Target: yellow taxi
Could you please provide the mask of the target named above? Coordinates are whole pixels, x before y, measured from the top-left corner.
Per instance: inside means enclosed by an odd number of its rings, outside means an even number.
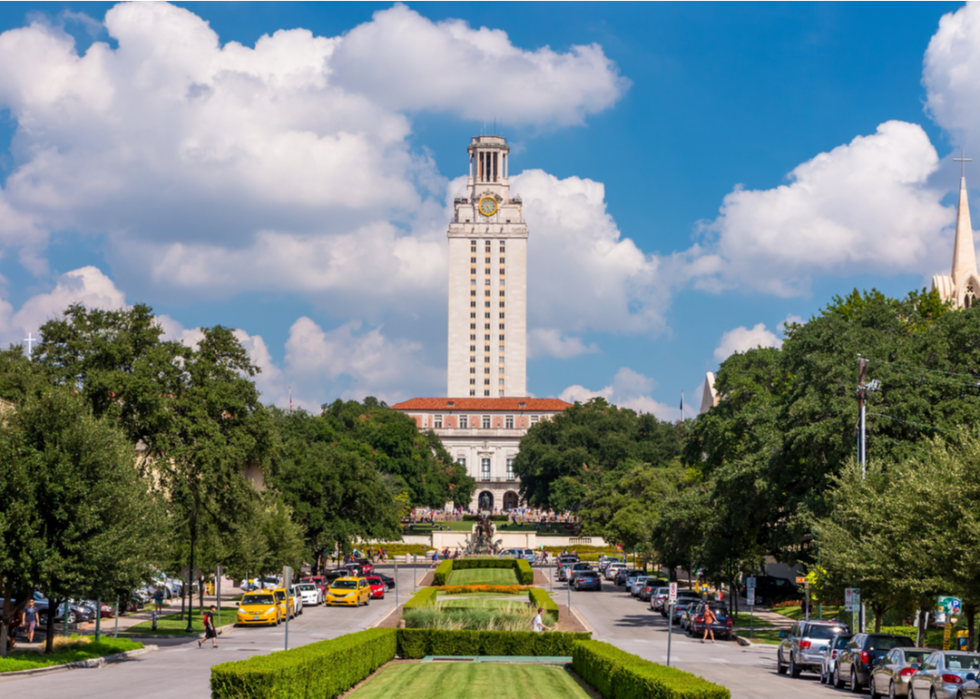
[[[368,605],[371,591],[366,578],[345,577],[334,580],[331,584],[325,596],[325,604],[330,605],[340,605],[355,606]]]
[[[252,592],[246,593],[238,605],[237,618],[237,625],[252,625],[267,624],[278,625],[284,617],[285,605],[284,597],[281,602],[277,604],[277,596],[273,591],[265,590]]]
[[[287,608],[289,618],[295,618],[297,613],[298,604],[296,596],[290,592],[288,599],[288,608],[287,605],[287,590],[281,587],[274,590],[276,597],[280,604],[281,612],[284,618],[287,613]]]

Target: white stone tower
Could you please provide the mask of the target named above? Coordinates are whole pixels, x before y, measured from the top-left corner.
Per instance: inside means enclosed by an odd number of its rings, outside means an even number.
[[[980,278],[978,272],[965,178],[965,172],[961,171],[961,175],[954,248],[952,271],[952,275],[934,275],[932,284],[933,289],[937,290],[943,300],[952,300],[957,308],[968,307],[975,303],[980,296]],[[962,156],[958,159],[953,159],[964,165],[971,160]]]
[[[466,194],[455,198],[454,216],[448,231],[449,251],[448,397],[490,398],[526,396],[526,341],[527,229],[522,217],[522,202],[519,196],[511,198],[509,187],[509,147],[501,136],[477,136],[468,147],[469,171]]]

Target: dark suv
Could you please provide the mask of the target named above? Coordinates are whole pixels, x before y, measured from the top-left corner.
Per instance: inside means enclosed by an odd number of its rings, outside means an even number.
[[[765,575],[755,576],[756,604],[767,603],[783,600],[800,598],[799,590],[796,584],[787,578]],[[744,598],[747,594],[747,587],[743,583],[740,592]]]
[[[843,650],[839,653],[832,681],[833,685],[840,690],[849,682],[852,691],[857,692],[868,683],[871,672],[877,659],[883,657],[896,647],[914,647],[912,639],[904,636],[888,634],[860,633],[854,636]]]
[[[626,584],[626,579],[629,577],[644,574],[644,571],[637,569],[628,569],[624,568],[617,573],[614,579],[614,584],[617,586],[622,586]]]

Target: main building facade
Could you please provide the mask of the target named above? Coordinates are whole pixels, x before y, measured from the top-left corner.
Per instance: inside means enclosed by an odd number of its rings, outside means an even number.
[[[417,398],[392,406],[412,416],[420,429],[433,429],[456,461],[464,465],[479,485],[470,508],[490,511],[511,509],[519,505],[519,482],[511,469],[522,436],[537,422],[548,419],[571,405],[561,400],[528,398],[526,377],[527,259],[528,230],[522,216],[522,198],[510,195],[509,172],[510,149],[503,136],[475,136],[468,147],[469,169],[466,191],[455,198],[453,217],[448,230],[449,258],[447,398]]]

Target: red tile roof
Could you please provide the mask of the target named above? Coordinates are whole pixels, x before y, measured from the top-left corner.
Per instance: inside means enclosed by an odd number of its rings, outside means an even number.
[[[392,409],[403,411],[420,410],[467,411],[481,412],[502,411],[514,412],[531,411],[547,411],[558,412],[566,409],[572,405],[562,400],[551,398],[533,398],[506,397],[502,398],[415,398],[393,405]]]

